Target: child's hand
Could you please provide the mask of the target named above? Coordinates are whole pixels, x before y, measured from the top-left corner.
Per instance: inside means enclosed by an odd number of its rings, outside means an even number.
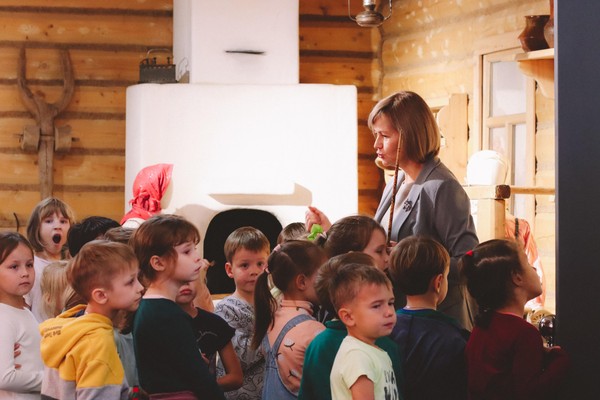
[[[201,353],[202,358],[206,363],[208,365],[210,364],[210,360],[206,357],[205,353]]]
[[[564,352],[560,346],[554,346],[550,347],[544,347],[544,349],[547,354],[551,354],[562,353]]]
[[[325,214],[315,207],[309,206],[305,214],[305,222],[307,231],[310,232],[313,224],[320,224],[324,232],[327,232],[332,225],[328,218]]]
[[[210,262],[208,260],[204,259],[203,258],[200,262],[200,267],[202,272],[208,271],[207,270],[207,269],[215,264],[215,262],[214,261]]]

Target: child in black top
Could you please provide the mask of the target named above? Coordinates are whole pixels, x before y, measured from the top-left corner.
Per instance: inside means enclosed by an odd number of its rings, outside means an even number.
[[[177,304],[187,313],[192,317],[192,326],[195,333],[198,347],[205,360],[208,364],[211,374],[215,375],[216,359],[217,351],[225,369],[225,374],[217,379],[217,384],[225,391],[229,391],[237,389],[243,384],[243,375],[240,362],[234,349],[231,339],[236,331],[224,320],[218,315],[195,306],[194,301],[198,292],[197,290],[198,280],[194,280],[182,286],[176,298]]]

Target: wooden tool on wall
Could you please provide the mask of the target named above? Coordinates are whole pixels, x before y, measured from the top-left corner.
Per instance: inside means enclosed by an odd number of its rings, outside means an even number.
[[[31,91],[26,82],[26,59],[25,48],[22,47],[19,55],[17,77],[17,85],[22,102],[35,120],[37,125],[25,126],[20,139],[22,151],[31,152],[38,152],[38,161],[41,199],[52,196],[53,188],[53,157],[55,151],[65,153],[70,150],[72,141],[71,126],[55,127],[55,119],[61,112],[65,110],[73,95],[75,83],[73,71],[68,50],[60,49],[60,57],[63,75],[63,88],[60,98],[54,103],[46,102],[43,95]]]

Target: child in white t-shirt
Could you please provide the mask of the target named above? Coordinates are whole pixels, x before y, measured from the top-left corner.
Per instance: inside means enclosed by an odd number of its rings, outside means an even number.
[[[391,360],[387,353],[374,344],[377,339],[390,334],[396,322],[394,306],[394,297],[390,281],[382,271],[372,266],[357,264],[349,264],[340,269],[330,288],[330,296],[340,319],[347,327],[348,335],[343,341],[335,358],[330,377],[332,396],[335,400],[356,399],[374,399],[399,400],[400,396]]]

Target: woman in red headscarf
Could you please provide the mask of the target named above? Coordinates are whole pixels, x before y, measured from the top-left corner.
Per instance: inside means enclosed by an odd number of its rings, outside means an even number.
[[[173,164],[156,164],[144,168],[138,173],[134,181],[133,188],[133,199],[129,202],[133,208],[122,218],[120,223],[125,227],[137,228],[141,223],[154,215],[159,214],[161,210],[161,200],[170,183]]]

